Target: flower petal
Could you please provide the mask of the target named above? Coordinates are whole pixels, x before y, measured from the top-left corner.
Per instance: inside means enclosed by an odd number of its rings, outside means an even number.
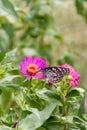
[[[29,57],[24,58],[24,62],[25,66],[27,66],[32,63],[32,57],[29,56]]]
[[[23,74],[24,74],[28,73],[26,71],[26,69],[23,63],[21,61],[20,64],[20,69]]]
[[[37,72],[36,77],[40,79],[44,79],[45,75],[44,77],[44,74],[40,74],[38,73]]]
[[[32,77],[28,75],[26,75],[27,80],[31,79]]]
[[[71,87],[76,86],[78,86],[79,82],[80,76],[75,70],[73,67],[68,64],[63,64],[62,67],[68,67],[70,70],[70,74],[72,77],[72,79],[68,81],[71,83]]]
[[[44,60],[40,58],[34,57],[33,63],[37,65],[37,66],[41,68],[45,68],[46,67],[45,62]]]

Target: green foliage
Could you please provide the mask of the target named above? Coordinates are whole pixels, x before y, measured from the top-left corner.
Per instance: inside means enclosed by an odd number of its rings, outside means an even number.
[[[55,130],[59,129],[61,130],[65,127],[70,130],[74,128],[82,129],[87,130],[86,126],[87,122],[85,121],[86,117],[83,118],[84,111],[81,109],[80,104],[84,97],[84,90],[81,88],[70,88],[69,84],[66,81],[68,77],[64,77],[62,81],[57,84],[59,86],[56,88],[47,86],[45,82],[37,79],[33,79],[28,81],[24,79],[19,74],[15,76],[15,73],[11,74],[13,72],[18,70],[19,69],[15,63],[16,59],[16,49],[13,50],[9,52],[7,52],[1,61],[1,75],[2,75],[0,83],[1,88],[0,99],[0,110],[1,108],[0,115],[1,115],[0,122],[4,125],[0,127],[0,129],[4,129],[9,130],[15,126],[19,130],[29,129],[33,130],[37,129],[46,129],[51,130],[55,129]],[[19,82],[15,80],[16,77],[18,81],[19,79]],[[8,112],[9,113],[5,114],[4,113],[8,111]],[[10,109],[10,110],[7,109],[11,108]]]
[[[26,87],[19,86],[21,88],[15,91],[14,92],[14,100],[16,104],[13,105],[16,106],[11,109],[6,117],[2,116],[1,118],[2,124],[4,121],[5,126],[1,126],[0,129],[3,129],[10,130],[10,127],[4,127],[7,126],[14,126],[15,121],[19,122],[17,128],[18,130],[31,129],[31,130],[40,129],[42,130],[47,129],[51,130],[56,129],[63,129],[66,124],[67,124],[68,129],[77,128],[84,128],[84,130],[86,129],[86,121],[82,119],[78,116],[78,111],[80,107],[80,101],[83,99],[84,95],[84,90],[80,88],[69,88],[69,86],[65,87],[66,83],[66,80],[64,79],[58,84],[58,88],[48,88],[47,85],[44,85],[44,82],[36,79],[35,79],[31,81],[22,81],[21,84],[22,85]],[[68,90],[68,94],[67,92],[66,90]]]
[[[1,9],[6,11],[7,12],[12,15],[12,16],[17,18],[17,14],[12,3],[8,0],[1,0],[0,3],[0,7]]]
[[[0,130],[15,130],[12,128],[10,128],[6,126],[2,126],[1,125]]]
[[[19,1],[13,0],[15,1],[7,0],[1,0],[0,3],[0,51],[1,49],[0,56],[0,130],[58,130],[87,130],[87,116],[84,112],[84,90],[81,88],[71,88],[67,82],[67,77],[64,77],[62,81],[57,84],[57,88],[54,88],[54,86],[49,87],[43,79],[43,81],[36,79],[29,80],[27,81],[24,76],[21,75],[19,71],[19,63],[21,59],[25,56],[39,56],[45,59],[49,65],[54,65],[57,63],[60,65],[66,63],[67,63],[73,66],[74,64],[74,54],[71,47],[66,43],[66,49],[60,58],[58,54],[61,45],[61,50],[63,49],[62,47],[63,37],[59,34],[57,25],[55,24],[54,17],[53,9],[55,9],[56,2],[53,0],[29,0],[23,1],[19,0]],[[87,2],[87,0],[74,0],[77,8],[77,12],[81,15],[87,20],[87,12],[84,6],[84,2]],[[60,0],[59,3],[63,3]]]
[[[5,112],[6,110],[7,112],[7,108],[8,109],[12,99],[12,93],[10,89],[7,87],[10,87],[12,83],[12,80],[17,77],[19,76],[15,75],[13,77],[10,73],[10,71],[16,70],[18,68],[13,64],[15,63],[16,55],[16,49],[15,49],[11,51],[6,53],[3,59],[0,64],[0,71],[1,69],[0,74],[0,91],[1,89],[0,98],[0,105],[1,111]]]
[[[35,110],[31,111],[34,113],[32,114],[31,114],[22,120],[21,121],[19,124],[19,129],[24,130],[25,129],[29,129],[33,130],[39,128],[51,115],[51,114],[55,108],[57,104],[55,103],[53,103],[51,104],[44,109],[44,110],[39,112],[38,110],[36,111],[37,110],[33,111]],[[31,123],[28,123],[29,122]],[[27,124],[29,125],[26,125]]]
[[[75,0],[75,6],[76,4],[78,14],[82,15],[82,17],[84,17],[87,23],[87,11],[85,6],[84,5],[86,4],[87,0]]]

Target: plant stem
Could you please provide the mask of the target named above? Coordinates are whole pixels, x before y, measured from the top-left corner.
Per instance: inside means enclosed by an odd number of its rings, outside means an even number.
[[[22,109],[20,109],[18,121],[17,126],[17,130],[19,129],[19,123],[22,113]]]
[[[67,124],[64,125],[64,130],[67,130]]]
[[[63,96],[63,101],[62,99],[63,105],[63,116],[66,116],[67,114],[67,108],[65,104],[66,100],[66,98],[67,97]],[[68,130],[67,125],[68,124],[64,124],[64,130]]]

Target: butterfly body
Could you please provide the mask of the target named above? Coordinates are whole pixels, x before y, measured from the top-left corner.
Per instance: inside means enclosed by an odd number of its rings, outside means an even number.
[[[59,67],[48,67],[43,69],[42,70],[43,74],[45,74],[46,78],[47,76],[48,82],[49,82],[53,84],[54,83],[60,82],[64,76],[69,74],[69,68]]]

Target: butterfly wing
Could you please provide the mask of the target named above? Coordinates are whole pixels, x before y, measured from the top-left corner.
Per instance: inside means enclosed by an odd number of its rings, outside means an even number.
[[[69,68],[57,67],[48,67],[44,69],[42,69],[42,70],[46,77],[47,77],[48,81],[48,82],[55,83],[60,82],[65,75],[69,74]]]

